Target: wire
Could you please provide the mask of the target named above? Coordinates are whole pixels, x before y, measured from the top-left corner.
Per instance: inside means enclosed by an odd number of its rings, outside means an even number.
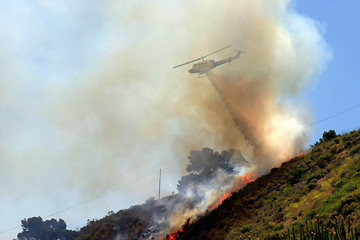
[[[153,172],[149,174],[141,177],[136,180],[126,184],[120,186],[108,191],[98,195],[89,199],[74,205],[54,213],[47,216],[44,217],[47,218],[48,218],[58,214],[69,210],[85,204],[89,202],[100,198],[104,196],[119,190],[123,188],[133,184],[145,178],[155,174],[158,172]]]
[[[22,226],[15,226],[17,227],[13,227],[2,231],[0,231],[0,234],[11,231],[12,230],[14,230],[21,227]]]
[[[308,126],[312,126],[325,121],[335,117],[343,114],[359,107],[360,107],[360,103],[359,105],[354,106],[343,111],[339,112],[335,114],[322,119],[314,122],[308,125]]]
[[[155,174],[155,173],[159,173],[157,169],[156,171],[154,171],[135,180],[126,184],[124,184],[111,190],[109,190],[105,192],[93,197],[81,202],[69,207],[65,208],[54,213],[48,215],[43,218],[46,219],[53,216],[80,206],[109,194],[119,190],[123,188],[138,182],[145,178]],[[15,226],[17,227],[13,227],[0,231],[0,234],[14,230],[21,227],[22,226]]]
[[[136,180],[126,184],[120,186],[108,191],[91,198],[76,204],[51,214],[44,217],[44,219],[54,216],[61,213],[75,208],[102,197],[109,194],[119,190],[125,187],[133,184],[149,176],[153,175],[158,172],[157,170],[147,175],[141,177]],[[308,125],[308,126],[312,126],[330,119],[343,114],[352,110],[360,107],[360,103],[359,105],[357,105],[337,113],[329,116],[320,120],[314,122]],[[18,226],[10,228],[0,231],[0,234],[16,229],[21,227],[22,226]],[[162,168],[162,170],[166,169],[170,169],[168,167],[166,168]]]

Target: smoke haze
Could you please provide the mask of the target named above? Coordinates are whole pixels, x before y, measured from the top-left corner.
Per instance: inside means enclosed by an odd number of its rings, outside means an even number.
[[[172,171],[163,187],[168,191],[173,191],[180,175],[185,169],[189,151],[207,146],[216,150],[240,149],[245,158],[256,163],[256,171],[263,173],[297,153],[308,141],[311,131],[307,125],[311,118],[304,101],[297,99],[323,70],[330,55],[326,45],[319,32],[320,24],[295,12],[291,1],[242,0],[206,1],[137,1],[108,1],[100,3],[74,3],[69,1],[49,3],[42,1],[32,5],[11,3],[4,6],[8,11],[0,19],[1,26],[7,26],[0,30],[1,41],[0,96],[0,122],[2,126],[0,137],[1,205],[13,212],[5,215],[16,217],[15,225],[21,218],[51,213],[105,191],[162,167]],[[204,78],[190,77],[187,71],[192,65],[173,70],[172,66],[194,59],[228,45],[246,51],[240,58],[213,70]],[[156,192],[156,181],[144,181],[135,189],[127,189],[112,199],[107,199],[101,204],[111,209],[121,196],[121,206],[153,196]],[[99,213],[93,205],[78,211],[85,219]],[[208,58],[218,60],[234,55],[235,51],[230,48]],[[69,222],[70,226],[84,225],[79,220],[75,217]],[[0,226],[12,225],[3,215]],[[155,188],[153,192],[142,191]]]

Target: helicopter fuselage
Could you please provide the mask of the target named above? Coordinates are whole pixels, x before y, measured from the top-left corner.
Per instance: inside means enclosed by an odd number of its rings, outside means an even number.
[[[241,51],[238,51],[236,55],[233,57],[231,57],[221,60],[215,62],[214,60],[204,60],[201,62],[200,62],[193,64],[192,68],[187,71],[192,74],[196,73],[200,75],[204,74],[209,71],[215,68],[216,67],[228,62],[230,63],[233,60],[239,58]]]
[[[228,62],[230,63],[233,60],[239,58],[241,51],[237,51],[237,53],[234,57],[230,57],[222,60],[217,61],[211,60],[203,60],[207,57],[218,52],[228,48],[232,46],[233,45],[229,45],[229,46],[224,47],[216,51],[196,59],[192,60],[188,62],[177,65],[173,67],[173,69],[201,60],[202,60],[202,62],[198,62],[194,64],[193,64],[192,68],[187,71],[191,74],[199,74],[199,77],[203,76],[205,73],[213,69],[218,66]]]
[[[206,72],[211,70],[216,67],[215,65],[215,61],[213,60],[205,60],[202,62],[198,62],[200,63],[193,64],[192,68],[187,71],[190,71],[188,72],[192,74],[196,73],[203,74]]]

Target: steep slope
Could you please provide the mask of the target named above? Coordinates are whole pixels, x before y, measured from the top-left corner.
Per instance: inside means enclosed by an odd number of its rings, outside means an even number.
[[[178,239],[239,239],[246,237],[265,239],[282,239],[287,238],[288,229],[295,223],[302,223],[307,219],[311,220],[317,217],[328,226],[336,220],[350,219],[354,226],[359,226],[360,222],[360,129],[338,137],[334,131],[325,132],[322,139],[312,147],[308,153],[294,158],[282,164],[281,168],[273,168],[270,173],[259,178],[255,182],[249,183],[246,187],[232,195],[229,199],[225,200],[218,208],[199,219],[189,228],[181,233]]]
[[[360,130],[339,136],[333,131],[325,132],[322,139],[317,143],[306,153],[282,164],[280,168],[273,168],[268,174],[261,177],[227,199],[216,209],[209,212],[191,225],[187,225],[178,235],[176,239],[240,239],[244,237],[255,239],[288,239],[287,234],[293,223],[304,223],[306,218],[313,222],[317,217],[328,226],[336,220],[350,219],[353,226],[359,227],[360,221],[360,168]],[[159,218],[166,213],[165,202],[173,201],[178,198],[177,194],[158,200],[149,199],[146,203],[113,213],[102,219],[91,221],[78,232],[77,239],[152,239],[165,238],[166,234],[161,234],[162,226],[158,226],[154,220]]]
[[[160,226],[158,226],[153,219],[167,211],[161,201],[168,201],[174,196],[170,196],[158,201],[150,199],[143,204],[130,207],[129,209],[121,210],[116,213],[111,213],[107,216],[99,220],[95,220],[88,222],[88,225],[82,228],[79,232],[79,234],[76,239],[78,240],[93,239],[153,239],[153,233],[158,234]]]

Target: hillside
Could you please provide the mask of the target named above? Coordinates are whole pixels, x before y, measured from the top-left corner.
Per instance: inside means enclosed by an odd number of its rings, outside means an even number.
[[[241,239],[245,237],[253,239],[288,239],[289,230],[296,226],[295,234],[299,229],[300,224],[305,224],[306,219],[313,224],[316,218],[324,226],[331,228],[336,221],[350,220],[352,227],[360,227],[360,130],[337,136],[334,131],[325,132],[322,139],[307,152],[284,163],[278,168],[274,168],[267,174],[248,184],[242,189],[234,193],[213,211],[207,211],[200,219],[188,221],[181,231],[172,235],[172,239]],[[69,236],[62,239],[164,239],[170,222],[169,215],[191,209],[197,202],[185,200],[179,193],[158,200],[150,199],[144,203],[116,213],[111,212],[105,217],[99,220],[88,221],[88,224],[76,232],[66,230],[65,222],[58,221],[61,226],[58,236]],[[219,154],[209,149],[192,152],[193,155],[206,153],[207,158],[216,159],[209,164],[204,162],[201,167],[209,165],[207,170],[215,168],[214,161],[218,162],[220,156],[234,155],[234,152],[224,152]],[[45,226],[50,235],[53,223],[49,225],[49,221],[42,222],[40,217],[28,219],[28,223],[36,221]],[[24,230],[21,239],[31,239],[31,229]],[[230,174],[229,162],[224,160],[220,165]],[[194,175],[184,176],[179,183],[189,184],[189,177]],[[169,206],[182,206],[182,209],[169,208]],[[192,158],[193,163],[197,163],[196,158]],[[36,233],[39,237],[44,231]],[[212,174],[208,173],[203,178]],[[241,155],[237,156],[241,159]]]
[[[359,227],[360,223],[360,139],[360,129],[337,137],[334,131],[325,132],[322,139],[312,147],[308,153],[294,158],[282,164],[281,168],[273,168],[270,173],[259,178],[234,194],[216,209],[198,220],[189,228],[181,233],[179,239],[240,239],[244,237],[256,239],[288,239],[288,229],[292,228],[292,223],[296,225],[305,224],[305,219],[314,222],[314,218],[318,218],[326,226],[331,227],[335,221],[350,220],[353,227]]]

